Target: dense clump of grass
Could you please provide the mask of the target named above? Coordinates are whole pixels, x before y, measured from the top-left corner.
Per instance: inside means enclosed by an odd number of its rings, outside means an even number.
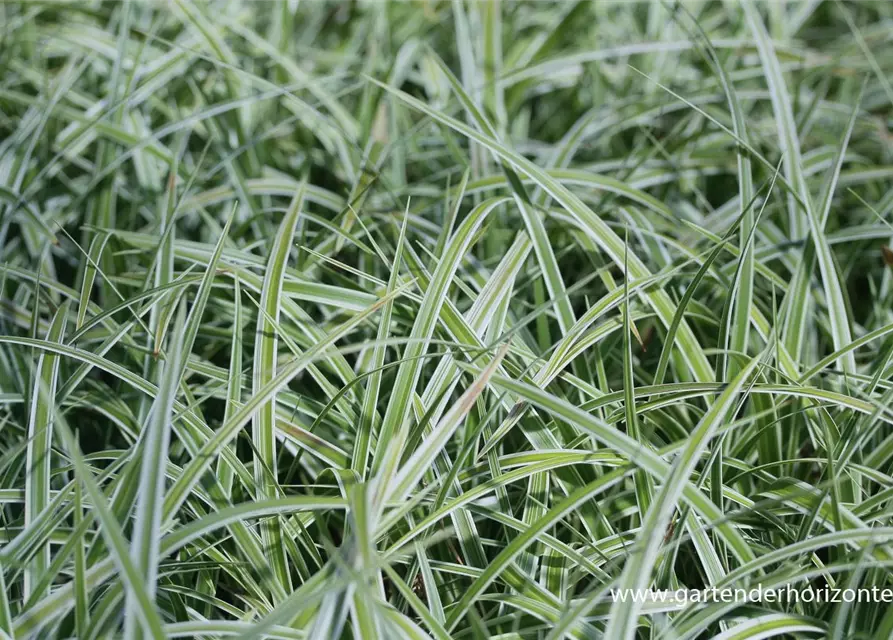
[[[612,589],[893,587],[893,410],[893,253],[887,246],[893,233],[893,5],[877,2],[568,2],[321,3],[175,0],[171,2],[0,3],[0,637],[536,638],[891,637],[893,608],[883,602],[718,602],[663,606],[611,598]]]

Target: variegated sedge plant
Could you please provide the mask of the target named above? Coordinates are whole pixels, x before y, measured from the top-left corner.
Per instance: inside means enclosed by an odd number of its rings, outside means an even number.
[[[883,2],[517,1],[322,2],[223,0],[25,2],[0,6],[0,638],[378,638],[629,639],[893,638],[893,609],[884,600],[670,602],[615,597],[622,590],[887,589],[893,601],[893,383],[893,44],[893,6]]]

